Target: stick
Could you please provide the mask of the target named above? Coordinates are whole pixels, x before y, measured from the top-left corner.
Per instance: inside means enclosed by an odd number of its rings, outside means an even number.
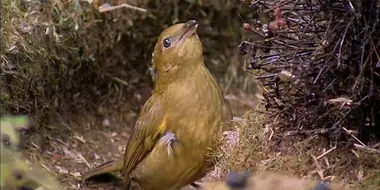
[[[370,148],[366,146],[360,145],[355,143],[354,146],[357,148],[367,150],[371,152],[374,152],[380,154],[380,150],[372,148]]]
[[[123,3],[119,5],[113,6],[107,3],[104,4],[99,7],[99,12],[105,12],[110,11],[121,8],[127,8],[143,12],[144,12],[148,11],[145,9],[130,5],[126,3]]]
[[[337,148],[336,145],[334,147],[326,151],[316,158],[318,160],[331,152]]]
[[[356,137],[354,135],[353,136],[351,132],[344,127],[343,128],[347,134],[348,134],[361,144],[362,146],[366,147],[366,145]]]

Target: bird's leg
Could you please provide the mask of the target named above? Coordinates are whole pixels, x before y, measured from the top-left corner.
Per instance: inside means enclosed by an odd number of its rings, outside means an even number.
[[[167,144],[167,151],[168,155],[172,155],[173,153],[173,147],[172,147],[174,143],[175,143],[177,139],[176,140],[176,136],[175,134],[171,132],[168,132],[161,138],[162,142],[163,140],[166,146]]]

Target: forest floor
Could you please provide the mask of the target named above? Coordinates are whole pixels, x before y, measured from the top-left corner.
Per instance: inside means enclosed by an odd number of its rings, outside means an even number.
[[[46,169],[56,174],[58,181],[62,184],[65,189],[118,189],[122,187],[120,183],[115,183],[115,180],[103,178],[107,181],[92,181],[89,183],[83,184],[80,179],[82,174],[88,170],[107,161],[121,158],[124,152],[126,143],[134,123],[137,117],[138,112],[133,109],[129,102],[125,102],[121,105],[111,106],[102,111],[108,116],[100,116],[92,111],[83,111],[82,113],[73,115],[64,115],[58,116],[58,122],[53,126],[37,131],[25,136],[24,148],[24,152],[29,161],[35,163],[39,163]],[[242,101],[237,98],[241,92],[237,95],[229,94],[229,97],[236,97],[230,102],[235,116],[243,114],[247,109],[247,105],[242,104]],[[206,179],[201,182],[208,180]]]

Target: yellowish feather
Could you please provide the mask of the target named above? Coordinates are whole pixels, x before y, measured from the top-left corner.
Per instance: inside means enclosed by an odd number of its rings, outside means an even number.
[[[168,125],[167,124],[167,116],[165,115],[163,120],[159,127],[158,128],[159,133],[162,134],[166,133]]]

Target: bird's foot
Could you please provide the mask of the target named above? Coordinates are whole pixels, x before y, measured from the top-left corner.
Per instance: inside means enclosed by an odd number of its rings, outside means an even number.
[[[166,146],[167,144],[167,149],[168,155],[172,155],[173,153],[173,143],[176,143],[174,142],[178,139],[176,139],[176,135],[175,134],[171,132],[168,132],[161,138],[162,142],[163,140]]]

